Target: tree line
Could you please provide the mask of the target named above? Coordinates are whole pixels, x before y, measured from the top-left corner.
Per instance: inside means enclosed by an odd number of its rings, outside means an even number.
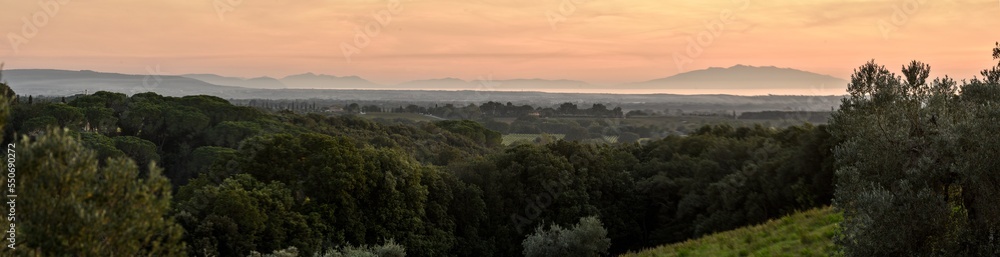
[[[996,66],[981,71],[981,77],[959,82],[947,76],[929,80],[931,66],[916,60],[902,66],[899,75],[872,61],[855,70],[848,88],[850,95],[833,116],[831,133],[845,141],[836,148],[838,184],[835,196],[835,206],[844,213],[843,230],[837,241],[846,256],[1000,256],[1000,240],[996,236],[1000,231],[1000,163],[996,157],[1000,146],[997,135],[1000,131],[1000,61]],[[996,44],[992,55],[994,60],[1000,60],[1000,44]]]
[[[373,249],[398,244],[410,256],[509,256],[556,251],[570,235],[589,235],[579,245],[608,241],[607,246],[594,249],[594,254],[617,254],[759,222],[797,210],[829,203],[832,186],[829,154],[822,146],[833,144],[825,128],[808,125],[787,128],[707,126],[686,137],[672,136],[645,144],[594,145],[570,141],[502,147],[499,134],[474,121],[454,120],[408,124],[384,124],[357,117],[261,111],[209,96],[166,97],[147,92],[131,96],[107,91],[67,98],[67,102],[11,103],[5,138],[26,144],[36,154],[27,156],[23,184],[33,184],[71,168],[77,171],[66,178],[89,177],[103,181],[104,174],[119,174],[114,181],[60,185],[73,191],[53,190],[49,197],[66,203],[38,206],[33,212],[48,208],[52,215],[34,217],[39,225],[61,219],[60,226],[124,226],[130,219],[71,220],[82,207],[69,204],[103,191],[108,203],[97,201],[87,211],[113,206],[141,223],[148,219],[160,221],[124,237],[142,237],[150,240],[121,242],[104,248],[65,245],[86,237],[99,244],[101,236],[69,233],[61,242],[45,233],[26,232],[25,246],[48,255],[118,252],[127,255],[150,253],[204,256],[245,256],[250,254],[294,251],[306,254],[341,251],[350,247]],[[113,199],[123,191],[142,196],[138,200]],[[136,209],[147,201],[161,207]],[[47,150],[61,158],[43,157]]]
[[[1000,254],[995,235],[1000,229],[996,176],[1000,109],[1000,64],[961,84],[948,77],[928,81],[930,66],[916,61],[902,67],[902,77],[871,61],[854,71],[846,98],[828,126],[808,124],[786,127],[706,125],[685,136],[672,135],[643,143],[591,144],[570,140],[502,147],[498,133],[475,121],[457,120],[403,124],[376,123],[359,117],[262,111],[209,96],[165,97],[148,92],[130,96],[107,92],[76,96],[60,102],[25,103],[3,83],[0,109],[6,142],[18,145],[18,187],[35,193],[21,195],[18,239],[25,255],[60,256],[154,255],[167,256],[351,255],[386,256],[602,256],[637,250],[766,221],[799,210],[832,204],[845,215],[837,241],[844,255],[979,256]],[[992,55],[1000,61],[999,44]]]

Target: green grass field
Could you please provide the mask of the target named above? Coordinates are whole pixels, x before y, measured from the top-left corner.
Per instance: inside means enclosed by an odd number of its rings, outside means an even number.
[[[838,224],[842,219],[842,215],[833,211],[831,207],[826,207],[797,213],[759,225],[722,232],[696,239],[646,250],[641,252],[622,255],[620,257],[698,256],[830,256],[835,255],[835,247],[832,240],[838,228]]]
[[[519,141],[523,141],[532,142],[544,134],[506,134],[502,136],[502,145],[510,145],[514,143]],[[563,134],[547,134],[557,139],[561,139],[566,136]]]

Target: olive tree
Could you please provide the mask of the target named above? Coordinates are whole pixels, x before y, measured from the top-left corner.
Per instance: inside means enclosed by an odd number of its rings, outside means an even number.
[[[585,257],[600,256],[606,253],[611,244],[611,240],[607,236],[607,231],[598,218],[592,216],[579,219],[581,220],[571,228],[564,228],[558,225],[554,225],[547,229],[543,229],[542,225],[536,228],[535,233],[528,236],[521,244],[524,248],[523,252],[526,257]]]

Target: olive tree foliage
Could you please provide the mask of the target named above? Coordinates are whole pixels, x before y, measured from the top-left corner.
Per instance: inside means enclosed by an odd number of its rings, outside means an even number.
[[[16,227],[18,243],[13,254],[21,256],[181,256],[185,247],[181,240],[183,229],[165,215],[170,207],[171,193],[169,183],[161,174],[161,169],[150,164],[148,176],[140,178],[137,165],[131,160],[120,155],[99,162],[97,153],[87,148],[75,134],[63,129],[50,128],[33,138],[25,137],[9,147],[16,162],[10,163],[17,173],[16,187],[19,197],[14,200],[19,213],[30,214],[14,216],[14,225],[6,218],[3,227]],[[7,101],[10,96],[0,94],[0,130],[5,126],[13,102]]]
[[[361,246],[347,246],[314,253],[313,255],[303,254],[295,247],[276,251],[270,254],[264,254],[254,251],[247,257],[299,257],[297,256],[307,257],[311,256],[316,257],[406,257],[405,247],[397,243],[390,238],[385,244],[370,246],[365,245]]]
[[[849,96],[843,100],[840,110],[833,115],[830,132],[844,141],[835,150],[838,183],[835,195],[835,206],[844,212],[841,234],[836,239],[845,256],[921,256],[996,254],[997,236],[1000,212],[998,197],[997,168],[994,158],[980,152],[997,150],[988,135],[998,134],[996,103],[1000,98],[996,78],[996,69],[984,71],[987,81],[975,80],[960,87],[950,77],[928,80],[931,66],[915,61],[902,67],[902,77],[871,61],[855,70],[848,88]]]
[[[558,225],[553,225],[549,229],[545,229],[541,226],[537,227],[535,233],[530,235],[522,242],[523,252],[526,257],[586,257],[601,256],[607,252],[611,245],[611,241],[607,236],[608,233],[598,218],[593,216],[581,218],[579,222],[570,228],[564,228]]]
[[[966,119],[958,125],[958,143],[961,151],[955,163],[961,173],[959,180],[961,184],[962,201],[967,210],[968,233],[969,238],[966,243],[970,247],[969,254],[984,256],[1000,256],[1000,158],[996,158],[1000,150],[1000,137],[997,136],[1000,131],[1000,43],[997,43],[992,53],[994,60],[998,61],[997,65],[981,72],[983,79],[975,78],[962,87],[961,104]]]
[[[140,178],[138,168],[133,160],[122,157],[109,158],[104,165],[100,165],[95,152],[83,146],[76,137],[67,131],[52,129],[34,139],[23,138],[17,145],[18,189],[22,192],[17,199],[19,212],[31,215],[17,216],[18,238],[22,246],[44,256],[178,256],[184,254],[184,246],[181,242],[182,228],[165,215],[170,208],[171,191],[169,181],[161,175],[161,169],[151,164],[147,176]]]

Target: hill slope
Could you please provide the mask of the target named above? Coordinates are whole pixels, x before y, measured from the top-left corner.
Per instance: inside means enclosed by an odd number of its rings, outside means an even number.
[[[200,80],[211,84],[225,86],[229,86],[249,88],[268,89],[277,89],[288,88],[280,80],[269,77],[250,78],[250,79],[234,77],[226,77],[213,74],[188,74],[180,76]]]
[[[139,75],[83,71],[56,70],[44,69],[23,69],[21,70],[5,70],[2,75],[14,91],[23,95],[37,95],[64,96],[88,92],[107,91],[131,94],[143,92],[155,92],[162,95],[171,96],[179,96],[205,94],[221,96],[245,88],[214,85],[200,80],[180,76],[151,74],[145,75]]]
[[[686,94],[693,93],[700,94],[744,91],[753,94],[781,94],[804,95],[843,95],[846,90],[847,81],[836,77],[788,68],[780,68],[772,66],[759,67],[755,66],[736,65],[728,68],[720,68],[716,67],[686,72],[663,78],[643,82],[635,83],[629,86],[638,88],[667,90],[668,92]]]
[[[834,245],[832,239],[836,232],[839,223],[842,219],[842,215],[833,211],[831,207],[827,207],[797,213],[759,225],[728,231],[722,232],[697,239],[646,250],[638,253],[625,254],[619,257],[700,256],[831,256],[834,252]]]

